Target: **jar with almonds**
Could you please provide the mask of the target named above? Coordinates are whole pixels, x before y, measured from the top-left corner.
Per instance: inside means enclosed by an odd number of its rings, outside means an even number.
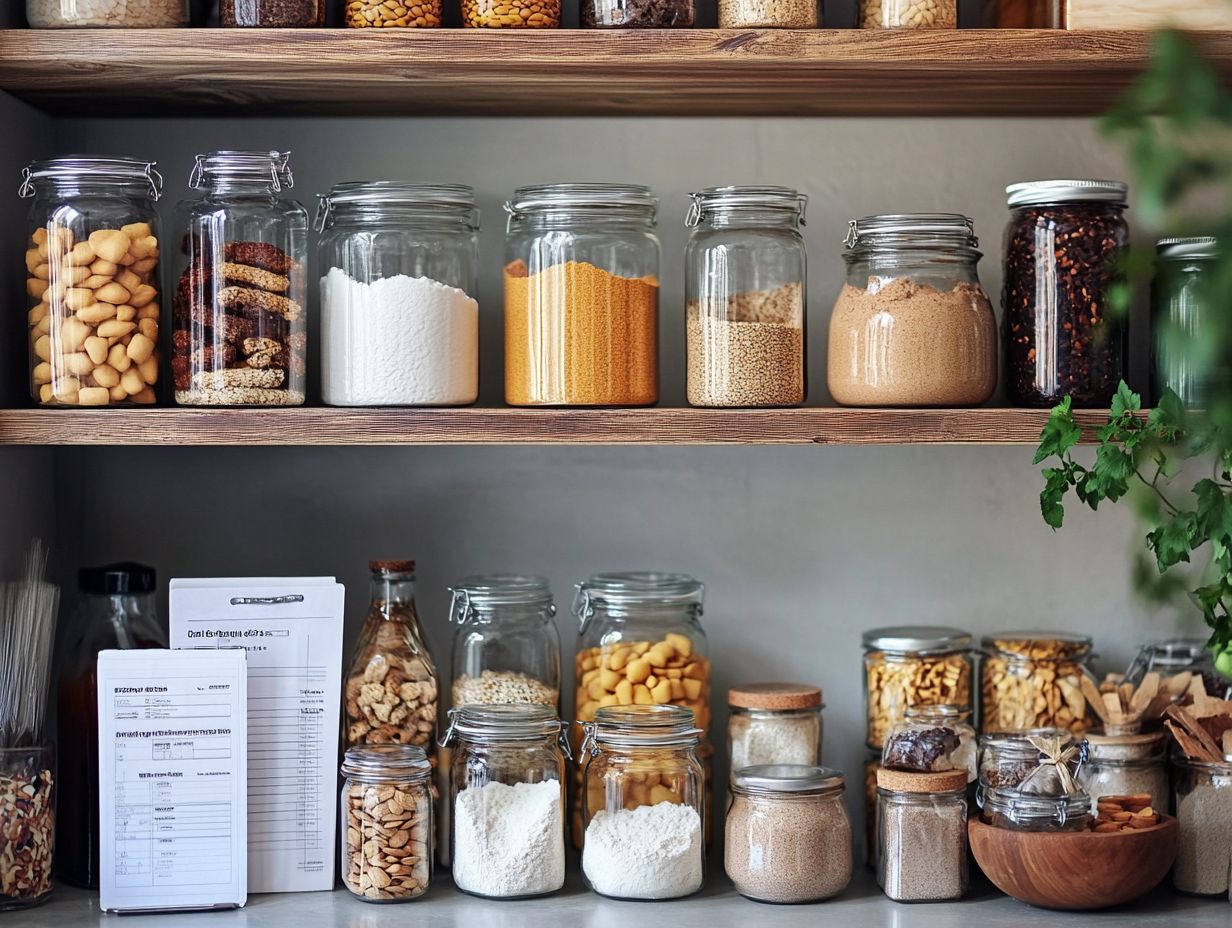
[[[982,689],[982,732],[1011,732],[1034,728],[1055,728],[1068,730],[1077,737],[1083,735],[1089,726],[1087,701],[1082,688],[1083,674],[1090,675],[1085,665],[1091,655],[1092,643],[1090,637],[1056,632],[1008,632],[983,638]]]
[[[405,902],[425,894],[431,881],[432,800],[430,790],[431,767],[423,748],[407,745],[385,744],[358,746],[347,749],[341,769],[344,779],[341,795],[341,874],[346,889],[367,902]]]
[[[928,626],[902,626],[870,630],[863,635],[867,720],[867,748],[879,751],[883,748],[885,738],[892,726],[906,717],[907,709],[914,706],[954,705],[960,711],[971,712],[973,670],[972,635],[959,629]]]

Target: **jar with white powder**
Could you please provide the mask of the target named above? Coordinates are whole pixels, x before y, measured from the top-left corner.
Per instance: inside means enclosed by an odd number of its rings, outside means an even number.
[[[452,709],[450,726],[441,745],[452,749],[450,805],[452,810],[451,861],[454,884],[465,893],[490,898],[524,898],[551,894],[562,888],[565,876],[564,833],[564,759],[567,748],[555,708],[539,705],[478,705]]]
[[[733,777],[746,766],[784,764],[815,765],[820,762],[823,727],[822,718],[822,689],[806,684],[782,683],[754,683],[731,688],[727,693],[730,710],[728,729],[730,773]]]
[[[700,733],[689,708],[667,705],[631,705],[600,707],[593,722],[584,724],[585,735],[580,762],[584,767],[584,842],[581,865],[587,882],[596,893],[617,899],[660,900],[689,896],[702,888],[704,877],[704,774],[696,752]]]
[[[320,234],[322,358],[322,394],[325,404],[340,406],[453,406],[474,403],[478,395],[478,304],[476,300],[479,216],[471,187],[374,181],[339,184],[319,199],[316,227]]]

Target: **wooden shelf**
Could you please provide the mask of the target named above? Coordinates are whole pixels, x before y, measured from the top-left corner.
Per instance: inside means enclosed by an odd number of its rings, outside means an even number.
[[[25,409],[0,410],[0,445],[320,445],[551,444],[570,445],[634,444],[664,445],[877,444],[1035,444],[1047,417],[1047,410],[985,408],[972,410],[889,410],[825,408],[778,410],[709,410],[685,408],[619,409],[370,409],[318,408],[268,409],[214,409],[148,408],[107,410]],[[1078,416],[1085,426],[1106,422],[1106,412],[1091,410]]]
[[[548,30],[511,33],[461,30],[192,30],[0,30],[0,88],[55,115],[174,114],[239,110],[246,114],[699,115],[1086,115],[1104,110],[1143,68],[1149,56],[1150,35],[1141,32],[1008,30],[914,31]],[[1232,76],[1232,32],[1203,34],[1200,41],[1226,74]]]

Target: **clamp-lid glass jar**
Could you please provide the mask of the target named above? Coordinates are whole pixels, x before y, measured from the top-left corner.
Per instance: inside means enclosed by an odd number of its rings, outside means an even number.
[[[1167,682],[1183,674],[1202,676],[1207,695],[1226,699],[1232,697],[1232,682],[1222,676],[1215,670],[1213,657],[1204,638],[1174,638],[1143,645],[1126,673],[1125,681],[1136,685],[1141,683],[1146,674],[1153,671],[1160,673],[1165,685],[1161,687],[1174,695],[1175,700],[1181,699],[1188,684],[1188,679],[1175,680],[1171,686],[1167,686]]]
[[[860,28],[955,29],[958,25],[958,0],[860,0]]]
[[[1037,728],[1060,728],[1080,737],[1089,727],[1088,708],[1082,688],[1082,676],[1091,674],[1085,665],[1091,656],[1092,640],[1087,636],[1047,631],[1000,633],[983,639],[981,711],[983,731],[1009,732]]]
[[[346,752],[341,769],[344,780],[341,795],[341,877],[348,891],[368,902],[405,902],[425,894],[431,881],[433,819],[430,789],[431,766],[422,747],[406,745],[382,744],[350,747]]]
[[[219,24],[224,27],[274,27],[291,28],[320,27],[326,25],[326,0],[219,0]]]
[[[304,206],[284,194],[293,186],[288,153],[272,151],[216,151],[198,155],[189,186],[202,192],[198,198],[182,201],[178,209],[186,233],[183,259],[175,293],[172,363],[176,402],[183,405],[232,406],[292,406],[304,403],[306,374],[306,271],[308,218]]]
[[[984,822],[994,827],[1031,832],[1075,832],[1087,830],[1093,818],[1091,797],[1084,792],[1061,796],[1050,796],[1026,793],[1011,789],[986,788],[982,794],[982,815]]]
[[[1180,838],[1176,860],[1172,872],[1172,883],[1181,892],[1205,895],[1229,895],[1232,870],[1232,757],[1224,763],[1203,762],[1176,755],[1172,764],[1175,815],[1178,821]]]
[[[1217,240],[1212,237],[1165,238],[1158,241],[1151,304],[1151,401],[1157,404],[1166,389],[1171,389],[1187,408],[1200,408],[1205,402],[1209,375],[1201,375],[1186,346],[1199,344],[1204,326],[1203,317],[1209,310],[1205,307],[1209,297],[1205,292],[1204,278],[1218,257]]]
[[[717,187],[695,192],[687,223],[691,230],[685,256],[686,272],[687,396],[691,405],[707,407],[775,407],[800,405],[805,399],[805,361],[806,251],[801,231],[807,197],[788,187]]]
[[[909,707],[928,705],[949,705],[968,712],[972,711],[972,682],[974,663],[971,634],[955,628],[925,626],[902,626],[876,629],[865,632],[863,637],[867,724],[866,745],[879,752],[891,727],[904,718]]]
[[[1170,797],[1167,758],[1168,737],[1165,731],[1149,733],[1120,735],[1087,734],[1088,750],[1087,762],[1080,768],[1076,780],[1095,805],[1103,796],[1123,796],[1150,795],[1152,807],[1157,810],[1167,810]]]
[[[322,359],[322,398],[326,404],[344,406],[443,406],[472,404],[478,397],[479,317],[477,279],[479,215],[471,187],[375,181],[340,184],[319,198],[315,227],[319,234]]]
[[[958,769],[936,773],[912,773],[881,768],[877,773],[878,884],[890,899],[901,902],[961,899],[968,887],[966,770]]]
[[[560,646],[554,619],[556,609],[547,578],[522,575],[489,575],[463,578],[452,587],[451,620],[454,624],[452,706],[530,703],[549,706],[559,712]]]
[[[19,196],[32,199],[28,220],[25,256],[31,399],[44,406],[148,405],[157,402],[160,331],[159,223],[156,205],[164,183],[153,162],[128,158],[69,157],[34,162],[25,168]]]
[[[1125,327],[1115,313],[1109,313],[1112,289],[1117,280],[1114,261],[1128,243],[1128,228],[1124,218],[1128,186],[1119,182],[1084,180],[1052,180],[1011,184],[1006,190],[1011,216],[1005,235],[1003,308],[1004,320],[1005,384],[1008,401],[1017,406],[1051,407],[1070,395],[1076,407],[1107,407],[1124,373],[1126,344]]]
[[[842,772],[818,766],[789,764],[748,766],[732,778],[732,802],[726,819],[725,870],[738,892],[751,899],[775,903],[801,903],[827,899],[845,890],[853,872],[852,826],[841,798],[846,784]]]
[[[504,283],[505,305],[505,400],[513,406],[641,406],[654,404],[658,398],[659,243],[655,231],[657,200],[648,188],[636,185],[566,183],[519,188],[505,207],[508,213]]]
[[[971,218],[955,214],[877,215],[851,221],[846,243],[847,280],[837,300],[830,320],[827,377],[830,394],[838,404],[849,406],[909,406],[958,407],[981,405],[991,397],[997,381],[997,336],[994,312],[978,278],[977,265],[981,256]]]
[[[1069,731],[1055,728],[1037,728],[1011,732],[989,732],[979,736],[979,781],[983,788],[1016,789],[1031,771],[1040,765],[1040,752],[1030,738],[1069,738]],[[1072,739],[1061,746],[1066,747],[1073,743]]]
[[[691,895],[701,888],[704,878],[705,782],[697,751],[700,729],[695,726],[693,714],[684,707],[665,705],[615,705],[598,709],[595,721],[583,725],[586,736],[581,749],[585,826],[581,868],[589,886],[600,895],[623,899],[670,899]]]
[[[824,707],[821,688],[805,684],[783,683],[753,683],[734,687],[728,690],[729,720],[728,726],[729,770],[732,778],[745,767],[773,765],[815,765],[820,762],[823,732],[822,711]]]
[[[26,19],[32,28],[59,28],[68,27],[171,28],[189,25],[189,0],[142,0],[138,2],[115,3],[110,0],[25,0]]]
[[[452,749],[451,786],[451,868],[455,885],[465,893],[490,898],[524,898],[554,893],[563,886],[565,875],[564,826],[564,768],[567,751],[562,725],[553,707],[539,705],[473,705],[450,711],[451,724],[440,746]]]

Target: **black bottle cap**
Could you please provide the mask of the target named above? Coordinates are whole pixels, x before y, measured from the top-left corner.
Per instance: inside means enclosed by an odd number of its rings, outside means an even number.
[[[82,592],[107,595],[128,594],[144,594],[154,592],[156,587],[156,572],[154,568],[133,562],[122,562],[98,567],[79,568],[79,587]]]

